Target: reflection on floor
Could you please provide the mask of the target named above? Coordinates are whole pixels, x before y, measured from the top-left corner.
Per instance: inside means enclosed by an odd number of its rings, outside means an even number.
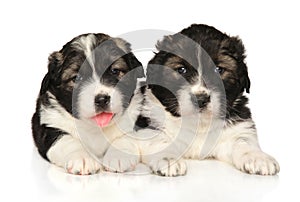
[[[263,196],[275,188],[278,182],[278,176],[258,176],[245,174],[224,163],[212,160],[198,161],[188,161],[188,172],[186,176],[170,178],[157,176],[149,174],[142,175],[133,173],[123,174],[110,173],[106,172],[88,176],[77,176],[64,173],[61,169],[48,163],[42,159],[35,153],[32,160],[32,171],[36,177],[36,182],[42,201],[46,200],[59,202],[70,201],[131,201],[176,201],[180,202],[185,201],[207,201],[216,202],[220,201],[241,202],[257,202],[261,200]],[[141,171],[150,171],[143,165],[139,165],[137,173]]]

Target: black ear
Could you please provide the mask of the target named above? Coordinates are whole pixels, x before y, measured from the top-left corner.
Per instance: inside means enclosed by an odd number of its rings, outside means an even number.
[[[46,93],[49,89],[49,85],[50,81],[49,73],[47,73],[44,77],[42,81],[40,92],[40,95],[42,95]]]
[[[245,48],[242,41],[239,37],[232,37],[225,39],[222,43],[223,48],[227,50],[225,51],[237,61],[237,67],[238,65],[237,73],[240,79],[241,89],[241,94],[245,89],[247,93],[250,93],[250,80],[248,74],[248,69],[246,64],[244,60],[245,60],[246,56],[245,55]]]
[[[61,53],[59,52],[54,52],[49,56],[48,61],[48,71],[44,78],[43,79],[41,87],[40,94],[44,94],[45,93],[48,91],[51,84],[57,85],[56,82],[56,80],[60,80],[56,78],[58,78],[62,70],[61,66],[63,61],[63,58]]]
[[[130,52],[126,55],[125,55],[127,63],[129,66],[131,70],[135,69],[137,78],[141,78],[145,77],[143,66],[141,62],[136,58],[134,54]]]
[[[242,61],[244,60],[246,56],[245,55],[245,49],[242,40],[238,37],[229,37],[222,41],[221,48],[225,49],[227,53],[238,61]]]
[[[178,50],[182,50],[182,43],[184,42],[188,43],[190,39],[180,33],[175,33],[177,34],[164,36],[162,40],[158,41],[157,41],[156,45],[156,49],[160,51],[170,52],[171,53],[175,53],[174,51]]]
[[[61,71],[62,69],[60,68],[63,62],[63,57],[62,53],[58,52],[53,52],[48,58],[48,73],[52,74],[53,73]]]
[[[242,72],[240,78],[240,82],[242,86],[241,92],[243,92],[245,89],[247,93],[250,93],[250,84],[251,86],[250,78],[249,78],[246,64],[243,62],[241,62],[243,63],[238,65],[243,68],[241,68],[242,70]]]

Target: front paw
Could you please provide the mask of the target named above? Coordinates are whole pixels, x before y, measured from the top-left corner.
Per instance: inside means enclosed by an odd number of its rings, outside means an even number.
[[[71,174],[82,175],[88,175],[97,173],[100,170],[101,166],[99,163],[90,157],[77,157],[79,158],[74,158],[66,163],[65,168],[66,171]]]
[[[138,163],[139,163],[139,156],[136,154],[124,152],[117,149],[113,147],[110,147],[103,158],[103,164],[104,168],[106,171],[115,172],[120,172],[120,173],[124,172],[133,171]]]
[[[181,160],[176,160],[172,158],[164,158],[160,159],[152,160],[149,162],[149,166],[153,173],[161,176],[172,177],[176,176],[180,176],[185,175],[187,171],[187,167],[185,161]]]
[[[269,155],[261,151],[251,151],[253,152],[248,152],[244,154],[238,159],[236,161],[235,166],[242,171],[250,174],[267,175],[274,175],[278,173],[280,169],[278,162],[272,157]]]

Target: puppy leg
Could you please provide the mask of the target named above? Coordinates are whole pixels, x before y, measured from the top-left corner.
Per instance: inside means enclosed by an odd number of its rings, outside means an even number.
[[[86,175],[93,174],[99,171],[101,167],[99,163],[90,156],[83,147],[79,140],[74,138],[70,135],[64,135],[52,146],[51,146],[47,153],[47,156],[50,162],[54,163],[56,165],[64,168],[68,173],[82,175]]]
[[[139,148],[136,142],[133,138],[127,136],[123,136],[113,141],[112,145],[109,147],[103,158],[103,165],[105,170],[112,172],[123,172],[130,171],[134,170],[136,166],[139,163],[140,159],[140,153]]]
[[[173,141],[162,132],[154,130],[144,129],[146,130],[140,130],[141,136],[146,136],[152,133],[149,137],[151,137],[149,142],[147,138],[140,142],[141,148],[142,159],[141,159],[143,163],[149,166],[153,173],[162,176],[166,176],[168,177],[186,175],[187,169],[186,162],[181,158],[182,154],[178,148],[178,145],[174,144],[177,143]],[[155,133],[155,135],[152,134]]]
[[[171,177],[179,176],[184,175],[186,174],[187,170],[186,162],[184,160],[180,159],[179,160],[175,158],[171,157],[167,157],[167,155],[161,155],[166,157],[161,158],[154,157],[152,157],[147,160],[144,159],[144,162],[147,164],[154,174],[162,176]]]
[[[245,145],[245,143],[237,143],[234,150],[233,155],[233,162],[234,166],[242,171],[250,174],[267,175],[274,175],[278,173],[280,169],[278,162],[271,156],[265,153],[259,149],[254,149],[250,147]]]
[[[233,126],[229,128],[224,131],[220,140],[213,152],[213,156],[217,159],[233,164],[236,168],[242,171],[250,174],[269,175],[274,175],[278,173],[280,169],[277,161],[271,156],[265,153],[260,149],[257,138],[256,131],[254,127],[249,127],[249,124],[245,123],[240,123],[240,124]]]

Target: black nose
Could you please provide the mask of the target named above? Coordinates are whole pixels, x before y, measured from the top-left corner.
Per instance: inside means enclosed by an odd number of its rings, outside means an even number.
[[[110,96],[108,96],[110,95],[100,94],[96,96],[95,99],[95,106],[99,109],[105,109],[108,105],[110,102]]]
[[[210,101],[210,96],[207,94],[196,94],[195,97],[195,99],[193,103],[200,108],[204,108]]]

